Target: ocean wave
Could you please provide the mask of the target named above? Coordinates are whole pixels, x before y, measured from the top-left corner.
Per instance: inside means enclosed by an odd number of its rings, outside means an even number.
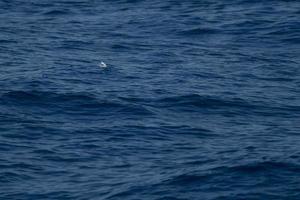
[[[220,30],[209,28],[193,28],[195,29],[186,30],[179,32],[179,35],[186,36],[202,36],[214,34],[220,33]]]
[[[126,104],[116,100],[109,100],[98,98],[95,95],[87,93],[56,93],[52,92],[30,91],[14,91],[2,94],[0,99],[3,103],[17,106],[34,107],[39,107],[45,110],[51,110],[59,108],[58,112],[62,112],[68,114],[75,114],[98,115],[104,112],[108,112],[121,114],[130,116],[131,115],[144,115],[146,116],[155,114],[144,106],[135,104]]]
[[[52,11],[48,11],[44,13],[44,15],[49,16],[60,16],[67,15],[71,14],[71,11],[67,10],[50,10]]]
[[[120,97],[121,100],[128,102],[137,102],[140,104],[159,109],[165,109],[185,111],[199,112],[203,111],[211,111],[213,114],[215,110],[220,113],[234,113],[238,115],[250,114],[270,116],[271,115],[289,115],[290,111],[293,110],[298,113],[300,111],[300,107],[296,105],[284,105],[276,102],[271,103],[263,101],[255,101],[255,102],[241,98],[223,98],[215,96],[211,96],[194,94],[190,94],[186,95],[181,95],[168,97],[158,98],[136,98]],[[286,81],[284,78],[279,81]]]

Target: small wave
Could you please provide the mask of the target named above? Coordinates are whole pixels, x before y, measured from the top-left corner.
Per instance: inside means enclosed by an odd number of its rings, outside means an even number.
[[[156,199],[157,200],[187,200],[189,199],[176,197],[168,196],[164,196]]]
[[[297,165],[290,163],[282,162],[268,161],[264,161],[262,162],[252,163],[241,165],[240,165],[229,167],[225,170],[228,172],[241,173],[248,173],[246,174],[253,173],[258,173],[269,172],[271,173],[273,171],[288,171],[296,173],[300,173],[300,169],[299,165]]]
[[[104,100],[92,94],[88,93],[58,93],[52,92],[30,91],[14,91],[12,92],[8,92],[4,94],[0,97],[0,101],[7,103],[28,107],[32,107],[33,106],[48,110],[54,109],[58,112],[57,108],[59,108],[61,112],[68,114],[98,115],[104,112],[113,112],[118,114],[129,115],[127,116],[134,115],[138,116],[141,115],[145,116],[154,115],[153,112],[142,105],[133,104],[133,103],[130,104],[115,100]]]
[[[66,10],[50,10],[52,11],[45,12],[44,15],[53,16],[65,15],[69,15],[70,13],[70,11]]]
[[[156,107],[160,108],[164,108],[172,110],[191,111],[197,112],[198,111],[206,111],[210,110],[221,111],[225,113],[234,113],[238,115],[251,114],[262,115],[266,116],[275,115],[290,115],[290,111],[293,109],[295,112],[299,112],[299,106],[288,105],[284,105],[261,101],[257,101],[253,102],[254,101],[247,100],[240,98],[222,98],[214,96],[203,96],[196,94],[187,95],[168,97],[159,99],[154,101]]]
[[[23,173],[17,172],[1,172],[0,175],[0,180],[2,183],[6,183],[17,182],[27,180],[31,180],[34,178],[31,176],[29,176]]]
[[[253,105],[252,105],[241,99],[223,99],[210,96],[201,96],[196,94],[193,94],[189,95],[178,96],[163,98],[157,101],[164,107],[175,107],[180,106],[178,107],[186,106],[190,107],[190,106],[194,107],[205,108],[212,108],[233,107],[242,107],[242,108],[246,107],[247,108],[255,106]]]
[[[121,44],[115,44],[110,47],[114,50],[122,51],[126,51],[126,52],[134,49],[133,46]]]
[[[16,43],[14,44],[19,43],[15,40],[10,40],[4,39],[0,39],[0,44],[5,44]]]
[[[75,101],[80,101],[87,102],[96,101],[95,97],[91,96],[91,94],[82,94],[78,93],[74,94],[71,93],[67,94],[60,94],[52,92],[36,91],[11,91],[2,95],[1,98],[3,100],[7,100],[24,104],[32,102],[33,103],[47,103],[51,102],[58,103],[56,102]]]
[[[177,176],[176,176],[164,182],[169,185],[183,185],[199,183],[205,180],[207,180],[208,177],[209,179],[209,175],[205,175],[187,174],[182,174]]]
[[[179,32],[179,35],[188,36],[196,36],[207,35],[216,34],[220,32],[220,31],[216,29],[206,28],[196,28],[192,29],[186,30]]]

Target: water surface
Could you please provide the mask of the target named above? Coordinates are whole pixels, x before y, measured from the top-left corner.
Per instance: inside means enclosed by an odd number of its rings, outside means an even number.
[[[0,199],[71,199],[136,200],[141,199],[166,200],[203,199],[207,200],[240,199],[299,199],[300,193],[300,122],[300,70],[300,2],[291,0],[265,1],[235,0],[223,1],[209,0],[187,1],[169,0],[165,1],[127,0],[110,1],[72,0],[0,0]],[[107,68],[98,68],[100,61],[107,63]]]

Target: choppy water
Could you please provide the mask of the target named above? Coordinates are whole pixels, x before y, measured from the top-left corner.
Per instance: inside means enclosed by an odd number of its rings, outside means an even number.
[[[300,27],[300,2],[289,0],[267,1],[233,0],[226,1],[206,0],[188,1],[170,0],[164,1],[122,0],[116,1],[96,0],[0,0],[0,199],[76,199],[131,200],[143,199],[164,200],[203,199],[207,200],[236,199],[300,199],[300,193]],[[107,68],[98,67],[101,60],[107,64]]]

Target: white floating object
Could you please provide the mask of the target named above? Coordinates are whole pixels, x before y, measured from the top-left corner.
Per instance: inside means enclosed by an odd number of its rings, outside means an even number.
[[[100,68],[106,68],[108,66],[103,62],[102,61],[99,65]]]

